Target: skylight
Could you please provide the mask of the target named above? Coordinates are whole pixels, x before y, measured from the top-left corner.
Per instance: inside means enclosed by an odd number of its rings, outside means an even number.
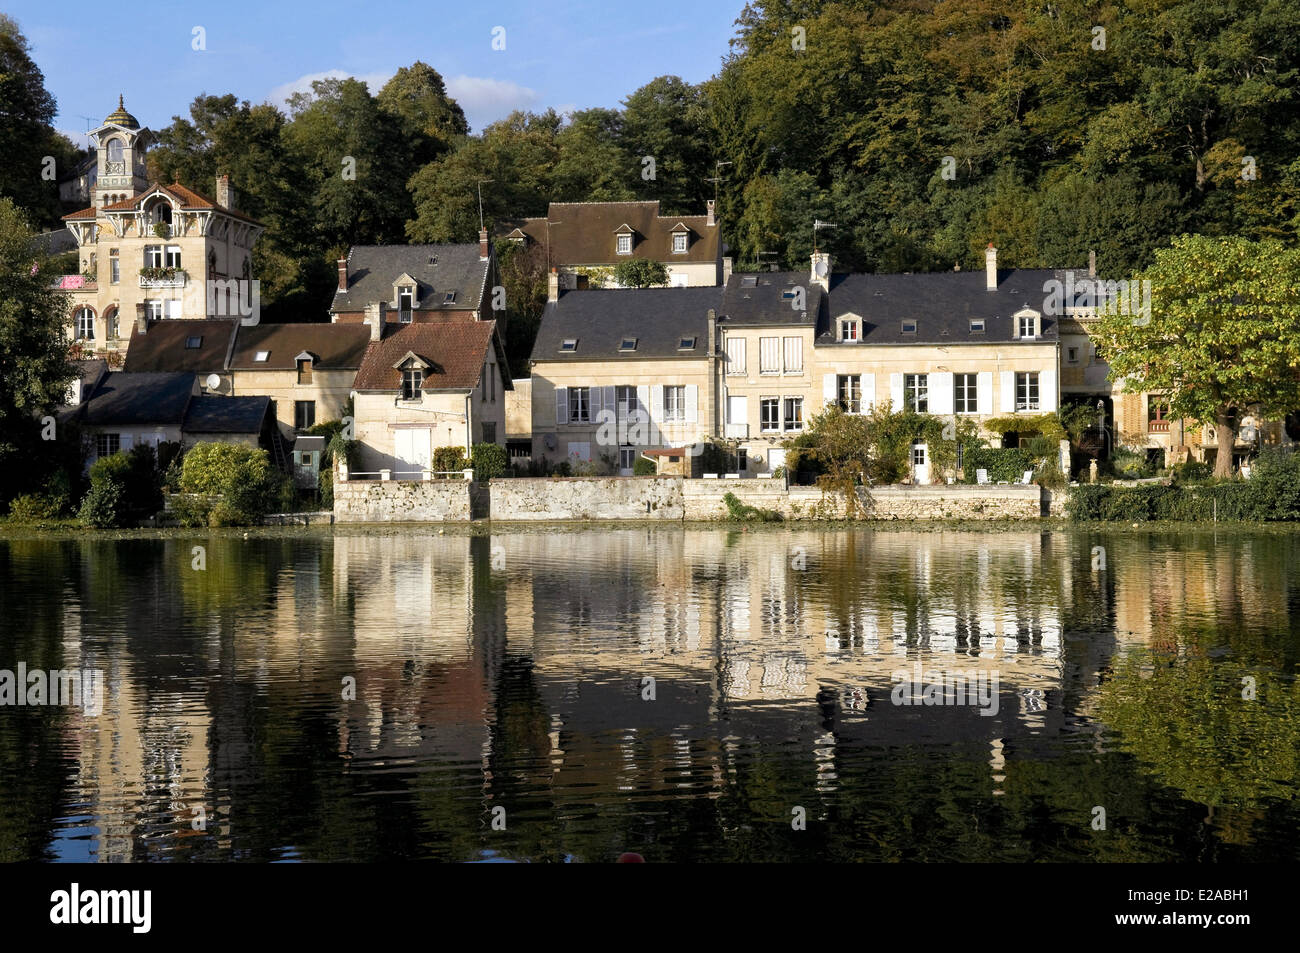
[[[917,322],[914,320],[904,320],[902,323],[902,334],[915,334],[917,331]]]
[[[560,351],[565,352],[571,352],[576,351],[577,339],[564,339],[561,344]]]
[[[454,303],[456,297],[457,291],[450,291],[445,294],[444,299],[444,304],[449,304]]]
[[[269,351],[264,350],[262,351],[257,351],[254,358],[255,362],[265,362],[269,360]]]
[[[191,336],[186,338],[185,349],[197,349],[201,347],[202,343],[202,336]]]
[[[757,281],[757,276],[753,275],[742,276],[741,283],[741,287],[750,288],[756,287]]]
[[[637,344],[637,338],[633,337],[626,337],[621,340],[619,351],[635,351]]]
[[[985,319],[972,319],[969,323],[969,327],[970,333],[985,333]]]
[[[688,337],[682,337],[679,342],[679,350],[691,350],[695,348],[696,342],[696,337],[692,336]]]

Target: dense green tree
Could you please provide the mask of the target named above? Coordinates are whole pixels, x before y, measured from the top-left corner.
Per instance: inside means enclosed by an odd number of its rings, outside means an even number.
[[[614,269],[613,277],[619,286],[626,288],[648,288],[658,286],[667,286],[668,274],[666,267],[660,262],[643,258],[634,258],[619,262]]]
[[[400,68],[376,96],[380,108],[396,119],[409,141],[412,160],[420,166],[449,152],[462,137],[469,133],[469,125],[460,106],[448,95],[442,76],[428,64],[418,61],[408,67]]]

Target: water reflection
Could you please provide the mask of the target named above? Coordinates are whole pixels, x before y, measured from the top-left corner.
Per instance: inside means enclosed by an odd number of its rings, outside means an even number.
[[[630,849],[653,859],[1089,860],[1255,859],[1294,855],[1297,849],[1297,571],[1300,537],[1282,534],[968,533],[784,528],[751,530],[640,528],[482,535],[295,531],[160,539],[0,540],[0,667],[97,668],[106,672],[107,697],[98,717],[70,708],[0,708],[0,859],[470,859],[609,860]],[[898,672],[925,681],[995,678],[995,695],[981,704],[894,704]],[[1095,805],[1106,806],[1110,830],[1090,828]],[[206,571],[192,569],[192,546],[206,546]],[[796,810],[806,813],[807,830],[791,828]]]

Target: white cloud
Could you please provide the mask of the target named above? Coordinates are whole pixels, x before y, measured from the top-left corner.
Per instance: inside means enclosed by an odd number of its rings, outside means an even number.
[[[483,127],[506,116],[514,110],[530,108],[537,103],[540,95],[534,90],[511,81],[463,75],[448,77],[446,83],[449,95],[459,103],[465,113],[473,131],[481,131]]]
[[[384,84],[394,75],[395,71],[379,71],[362,74],[355,74],[338,68],[325,71],[307,74],[292,81],[273,88],[267,99],[275,105],[282,105],[295,93],[310,92],[314,81],[328,79],[354,78],[366,83],[372,94],[377,94]]]

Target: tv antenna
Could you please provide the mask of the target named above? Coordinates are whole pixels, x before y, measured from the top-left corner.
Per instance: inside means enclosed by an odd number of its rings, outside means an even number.
[[[487,183],[493,183],[494,180],[487,179],[489,180],[478,180],[477,185],[478,203],[479,207],[480,225],[481,231],[484,227],[483,211],[482,202],[481,185]]]

